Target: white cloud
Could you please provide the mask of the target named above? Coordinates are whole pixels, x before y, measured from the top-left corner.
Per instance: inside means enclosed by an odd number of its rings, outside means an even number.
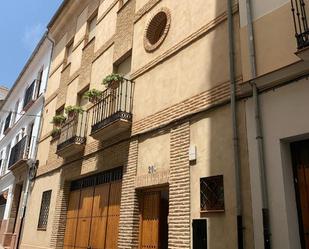
[[[38,24],[28,27],[26,27],[26,28],[23,35],[22,40],[23,43],[26,48],[26,49],[33,50],[41,38],[45,29],[43,24],[39,23]]]

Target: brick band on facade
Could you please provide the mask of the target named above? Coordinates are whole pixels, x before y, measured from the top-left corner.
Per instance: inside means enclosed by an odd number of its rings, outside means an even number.
[[[51,248],[58,249],[62,249],[63,247],[66,223],[66,217],[67,207],[70,190],[70,184],[67,182],[63,182],[64,178],[60,184],[59,189],[57,195],[56,205],[53,223],[51,239],[50,244]]]
[[[173,249],[190,248],[190,173],[188,153],[190,138],[190,129],[189,122],[187,122],[171,129],[170,156],[170,172],[169,195],[169,215],[168,248]]]
[[[137,170],[138,148],[138,140],[133,140],[130,144],[129,150],[128,159],[123,169],[122,193],[121,194],[120,217],[119,226],[118,249],[125,249],[138,248],[139,219],[138,204],[138,198],[135,189],[135,178]]]

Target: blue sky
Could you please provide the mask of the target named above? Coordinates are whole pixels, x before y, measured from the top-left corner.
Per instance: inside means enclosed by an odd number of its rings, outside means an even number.
[[[1,39],[0,40],[0,85],[3,85],[7,87],[11,87],[31,54],[33,50],[45,31],[47,24],[63,0],[20,0],[18,1],[2,1],[1,5],[0,26]]]

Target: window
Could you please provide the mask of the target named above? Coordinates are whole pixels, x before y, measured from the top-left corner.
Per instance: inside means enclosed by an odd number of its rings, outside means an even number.
[[[221,175],[217,176],[216,176],[201,178],[200,181],[200,206],[201,212],[209,212],[224,211],[224,195],[223,176]]]
[[[63,115],[64,113],[64,105],[60,107],[56,110],[56,115]]]
[[[5,133],[10,127],[11,120],[12,112],[10,112],[7,117],[5,121],[4,129],[3,133]]]
[[[95,37],[96,26],[97,20],[97,15],[96,15],[88,21],[88,41],[89,41],[93,38]]]
[[[67,45],[66,50],[66,61],[68,65],[71,61],[72,54],[73,50],[73,41],[72,41]]]
[[[35,79],[32,83],[27,89],[25,93],[23,108],[23,110],[27,110],[30,106],[33,101],[33,97],[35,88]]]
[[[82,109],[86,109],[85,106],[87,105],[88,101],[88,99],[84,97],[84,94],[89,90],[89,86],[87,87],[83,90],[79,92],[77,98],[77,102],[78,106],[80,106],[84,108]]]
[[[169,30],[171,20],[171,16],[169,10],[163,7],[160,11],[151,18],[146,28],[144,36],[144,45],[145,49],[147,52],[151,52],[158,48],[162,43],[166,37]]]
[[[51,196],[52,191],[50,190],[48,191],[43,192],[42,197],[40,212],[39,217],[38,226],[38,230],[45,230],[47,229],[47,225],[49,212]]]

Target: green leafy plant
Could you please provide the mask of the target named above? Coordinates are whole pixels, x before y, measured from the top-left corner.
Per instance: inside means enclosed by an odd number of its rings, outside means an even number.
[[[124,77],[122,75],[114,73],[113,73],[109,75],[105,78],[104,79],[102,83],[105,85],[110,86],[113,84],[118,84],[124,81]]]
[[[61,126],[66,120],[66,117],[62,115],[57,115],[53,117],[52,122],[56,127],[57,127]]]
[[[62,129],[56,127],[52,130],[51,134],[52,138],[56,138],[56,137],[60,136],[61,130]]]
[[[65,108],[65,113],[69,116],[67,117],[74,118],[78,115],[76,114],[80,114],[84,112],[85,111],[81,108],[83,107],[77,106],[68,106],[66,107]]]
[[[83,97],[87,99],[92,103],[97,103],[100,98],[102,94],[102,91],[100,91],[96,89],[93,89],[86,91],[83,96]]]

